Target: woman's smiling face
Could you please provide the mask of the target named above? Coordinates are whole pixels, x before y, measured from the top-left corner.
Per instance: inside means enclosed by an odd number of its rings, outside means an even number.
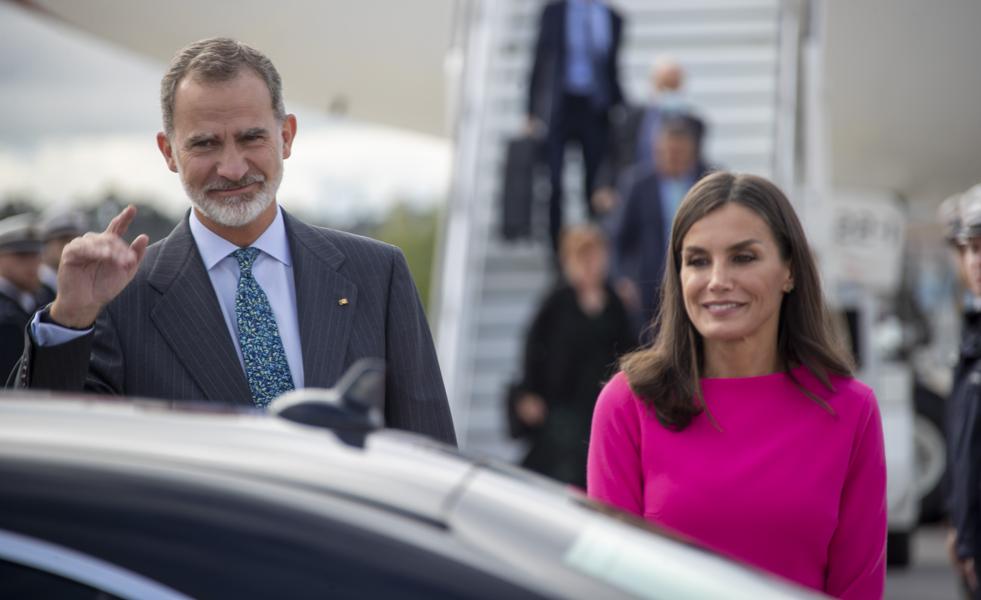
[[[694,223],[682,240],[680,278],[685,309],[692,324],[701,335],[706,346],[736,342],[748,342],[747,351],[772,352],[776,346],[781,304],[784,296],[793,286],[790,266],[781,254],[770,228],[761,217],[741,204],[730,202]]]

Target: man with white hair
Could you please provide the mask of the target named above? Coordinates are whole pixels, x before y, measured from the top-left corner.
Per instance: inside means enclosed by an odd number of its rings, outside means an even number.
[[[705,129],[704,121],[697,115],[694,108],[686,98],[684,93],[685,71],[679,62],[671,56],[663,55],[656,59],[651,69],[651,95],[648,103],[631,107],[615,115],[609,152],[598,171],[596,189],[591,199],[594,209],[601,214],[609,213],[621,200],[617,188],[623,185],[622,176],[637,165],[650,165],[655,163],[656,146],[654,140],[658,139],[661,127],[665,120],[680,116],[689,120],[695,134],[697,152],[701,158],[701,144]]]
[[[652,140],[656,139],[661,124],[665,117],[678,114],[693,116],[693,109],[685,97],[684,92],[685,71],[677,60],[669,56],[665,56],[656,60],[652,69],[652,97],[645,109],[635,137],[636,151],[634,162],[647,164],[653,161],[654,147]],[[698,131],[699,136],[703,133]]]
[[[299,387],[331,387],[354,361],[369,356],[386,360],[385,418],[388,426],[419,432],[452,444],[456,441],[430,331],[404,257],[397,248],[372,240],[302,223],[280,207],[275,198],[298,129],[295,115],[285,113],[280,76],[270,60],[257,50],[228,38],[212,38],[191,44],[177,53],[160,85],[164,129],[155,139],[169,169],[178,174],[193,207],[170,235],[150,247],[145,234],[126,244],[122,239],[137,210],[128,206],[99,234],[90,233],[67,244],[62,256],[56,297],[50,308],[37,313],[17,378],[17,385],[170,399],[220,402],[265,408],[276,396]]]

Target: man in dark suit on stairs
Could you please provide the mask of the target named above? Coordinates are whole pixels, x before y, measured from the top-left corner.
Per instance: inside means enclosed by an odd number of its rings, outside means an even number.
[[[589,215],[594,214],[589,199],[593,191],[597,172],[603,160],[609,132],[610,110],[623,104],[623,95],[618,74],[618,58],[623,26],[623,18],[602,0],[559,0],[546,5],[541,16],[528,92],[527,112],[529,133],[545,136],[551,186],[549,227],[553,245],[557,249],[562,220],[563,189],[562,176],[566,144],[575,141],[582,150],[585,174],[583,196]]]
[[[224,402],[263,407],[279,394],[299,387],[331,387],[350,364],[363,357],[379,357],[386,361],[385,417],[388,426],[419,432],[455,444],[455,435],[428,325],[403,255],[397,248],[358,236],[304,224],[280,208],[275,197],[296,132],[296,118],[284,110],[280,76],[267,57],[242,43],[215,37],[189,45],[176,55],[161,84],[164,131],[157,134],[157,144],[169,168],[179,176],[193,207],[171,234],[149,247],[146,234],[127,244],[122,238],[136,212],[129,206],[101,234],[90,233],[70,243],[63,252],[56,300],[34,317],[17,376],[18,386],[183,400]]]
[[[621,179],[620,203],[614,208],[606,222],[613,250],[612,273],[616,289],[624,303],[638,318],[638,325],[642,328],[649,324],[658,311],[661,286],[673,218],[680,203],[691,187],[709,171],[699,154],[701,126],[689,116],[680,114],[666,118],[660,126],[654,144],[657,149],[650,164],[638,164],[626,172]]]

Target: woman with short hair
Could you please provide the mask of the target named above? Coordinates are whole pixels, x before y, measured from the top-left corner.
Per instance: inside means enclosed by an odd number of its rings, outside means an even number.
[[[607,281],[609,252],[608,243],[601,230],[594,225],[576,225],[564,230],[560,241],[559,252],[562,274],[561,282],[545,296],[532,321],[526,336],[523,366],[523,380],[513,396],[509,412],[512,434],[524,438],[530,444],[522,466],[580,488],[585,488],[587,451],[593,408],[602,385],[615,370],[618,357],[637,346],[628,314]]]

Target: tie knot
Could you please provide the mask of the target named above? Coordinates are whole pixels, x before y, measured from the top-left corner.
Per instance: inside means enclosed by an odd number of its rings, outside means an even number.
[[[242,274],[250,273],[253,265],[259,253],[259,249],[252,247],[245,248],[240,248],[232,253],[239,265]]]

